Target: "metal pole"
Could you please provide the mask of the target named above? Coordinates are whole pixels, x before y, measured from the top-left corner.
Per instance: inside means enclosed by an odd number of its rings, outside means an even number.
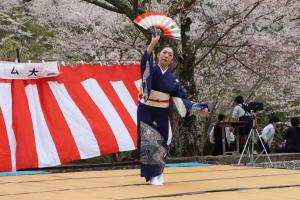
[[[19,63],[21,62],[20,57],[20,55],[19,48],[16,48],[16,52],[18,64]]]

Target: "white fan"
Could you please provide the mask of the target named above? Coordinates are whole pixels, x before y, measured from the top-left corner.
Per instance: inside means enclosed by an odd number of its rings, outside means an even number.
[[[137,23],[136,24],[147,30],[148,29],[152,27],[157,27],[161,29],[166,37],[177,39],[181,40],[181,35],[180,30],[178,26],[175,21],[171,18],[161,13],[155,12],[147,12],[140,15],[134,20],[134,23]]]

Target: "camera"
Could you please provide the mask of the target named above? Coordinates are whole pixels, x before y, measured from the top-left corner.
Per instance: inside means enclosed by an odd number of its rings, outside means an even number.
[[[248,110],[252,111],[251,110],[254,112],[261,111],[264,109],[264,106],[262,102],[250,102],[248,105]]]

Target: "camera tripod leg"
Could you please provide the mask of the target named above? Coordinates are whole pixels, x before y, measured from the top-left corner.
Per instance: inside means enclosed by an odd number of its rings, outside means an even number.
[[[264,150],[262,150],[255,160],[254,163],[258,160],[261,155],[266,151]]]
[[[248,136],[245,145],[244,143],[244,147],[238,162],[238,165],[240,165],[241,160],[244,154],[247,147],[249,141],[252,134],[252,130],[251,130]],[[248,151],[249,153],[249,150]]]
[[[262,154],[264,152],[265,152],[270,164],[271,164],[272,168],[273,166],[273,164],[266,149],[264,144],[262,140],[263,139],[259,137],[259,134],[257,130],[256,129],[257,138],[258,136],[259,140],[263,147],[263,152],[262,150],[261,155],[260,153],[254,162],[255,163]]]
[[[254,161],[254,158],[253,160],[254,147],[254,143],[255,133],[258,138],[260,143],[261,143],[263,147],[263,151],[266,152],[266,157],[267,155],[268,160],[272,167],[273,167],[273,164],[265,147],[262,140],[259,136],[257,129],[251,129],[251,130],[248,137],[244,147],[241,155],[238,162],[238,165],[240,165],[241,160],[244,154],[247,147],[249,148],[248,152],[250,155],[250,163],[253,164],[255,163],[262,154],[261,152]],[[250,139],[252,143],[250,144],[249,145]],[[251,150],[250,148],[251,145]]]
[[[254,147],[255,135],[256,134],[252,133],[251,142],[251,146],[250,159],[250,163],[254,163],[254,154],[253,156],[254,152]],[[257,129],[253,129],[254,131]]]

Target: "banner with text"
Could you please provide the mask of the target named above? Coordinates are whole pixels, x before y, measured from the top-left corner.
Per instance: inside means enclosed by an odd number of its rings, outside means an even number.
[[[58,62],[53,62],[33,63],[22,63],[4,62],[0,62],[0,78],[7,79],[35,79],[49,77],[55,76],[59,75],[59,71]]]

